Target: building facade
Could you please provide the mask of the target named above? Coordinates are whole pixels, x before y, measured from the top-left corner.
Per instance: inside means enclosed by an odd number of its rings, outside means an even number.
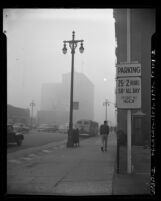
[[[94,118],[94,86],[90,80],[82,73],[79,73],[75,72],[74,75],[74,83],[73,96],[73,100],[74,102],[78,102],[78,108],[77,110],[73,110],[73,120],[76,121],[80,119],[86,119],[93,120]],[[69,112],[70,94],[70,88],[71,74],[69,73],[65,74],[63,74],[62,86],[63,94],[62,92],[63,96],[64,103],[67,107]]]
[[[131,62],[137,62],[141,64],[141,106],[140,110],[136,109],[132,109],[132,144],[138,145],[142,145],[148,142],[150,143],[151,131],[151,53],[152,45],[151,43],[152,37],[156,31],[155,30],[155,9],[130,9],[130,29],[131,41],[130,39],[131,45]],[[127,61],[127,9],[114,9],[115,27],[115,35],[117,44],[116,53],[117,60],[117,64]],[[117,129],[118,131],[122,130],[127,136],[127,110],[118,108],[117,113]]]
[[[70,100],[71,74],[72,73],[65,73],[67,74],[63,74],[61,83],[47,83],[42,85],[41,104],[41,109],[38,113],[38,123],[40,124],[44,123],[55,124],[61,124],[68,123],[69,119]],[[73,111],[73,122],[83,118],[93,120],[94,116],[94,86],[92,83],[84,74],[75,72],[74,75],[74,81],[73,100],[74,102],[78,102],[78,109],[74,110]]]
[[[7,123],[11,124],[18,123],[23,123],[27,125],[30,125],[30,110],[28,109],[21,108],[17,107],[7,104]]]

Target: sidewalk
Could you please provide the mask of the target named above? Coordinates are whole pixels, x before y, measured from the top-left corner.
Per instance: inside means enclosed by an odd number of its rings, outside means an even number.
[[[150,183],[151,163],[151,150],[149,149],[144,149],[143,147],[137,146],[132,146],[132,165],[133,169],[131,174],[127,174],[127,147],[122,146],[124,147],[120,147],[120,155],[119,170],[119,174],[116,173],[116,170],[115,172],[113,180],[113,195],[150,195]]]
[[[108,148],[107,152],[101,152],[100,147],[101,141],[100,136],[96,137],[92,137],[88,139],[81,141],[80,147],[76,148],[66,148],[66,144],[59,149],[54,149],[52,145],[46,148],[46,152],[40,152],[34,155],[30,153],[27,160],[22,163],[22,158],[17,158],[19,154],[15,154],[16,158],[12,155],[12,160],[16,159],[17,163],[7,163],[7,192],[10,194],[22,194],[55,195],[112,195],[112,185],[116,155],[116,137],[114,133],[110,133],[109,138],[108,144]]]
[[[126,147],[120,147],[120,171],[117,175],[116,168],[116,136],[114,133],[110,133],[108,143],[108,151],[101,153],[100,148],[101,141],[100,136],[89,138],[80,142],[80,147],[76,148],[66,148],[66,143],[60,143],[59,147],[55,147],[53,143],[35,149],[34,153],[32,149],[24,151],[26,157],[22,157],[23,151],[13,154],[14,153],[8,155],[7,171],[7,193],[12,194],[53,195],[150,195],[150,153],[150,149],[143,149],[142,147],[132,146],[132,160],[133,170],[132,174],[128,174],[126,169],[127,165],[126,159],[127,159]]]

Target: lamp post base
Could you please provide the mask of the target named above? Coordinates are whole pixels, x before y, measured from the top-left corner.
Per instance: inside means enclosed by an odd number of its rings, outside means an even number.
[[[71,141],[67,141],[67,145],[66,143],[67,148],[74,147],[73,142]]]
[[[74,147],[72,136],[72,132],[69,132],[68,135],[68,140],[66,146],[69,147]]]

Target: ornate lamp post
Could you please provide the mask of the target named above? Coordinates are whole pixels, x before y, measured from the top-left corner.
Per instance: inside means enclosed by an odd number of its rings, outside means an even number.
[[[107,121],[107,106],[109,106],[109,102],[106,98],[105,102],[103,102],[103,106],[105,106],[106,107],[105,116],[105,120]]]
[[[80,53],[83,53],[84,50],[83,43],[84,40],[75,40],[75,33],[73,30],[72,35],[72,40],[66,41],[62,41],[64,42],[64,46],[62,50],[65,55],[67,53],[67,49],[66,44],[68,43],[70,48],[71,48],[72,59],[71,68],[71,81],[70,98],[70,107],[69,128],[68,136],[67,147],[73,147],[72,135],[73,127],[73,88],[74,72],[74,58],[75,50],[77,46],[77,42],[78,43],[80,42],[81,44],[79,49]]]
[[[32,99],[32,102],[30,104],[32,113],[31,114],[31,129],[33,126],[33,108],[35,105],[34,101]]]

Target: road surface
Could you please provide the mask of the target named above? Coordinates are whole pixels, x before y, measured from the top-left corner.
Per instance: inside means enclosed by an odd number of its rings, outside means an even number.
[[[33,130],[28,133],[24,134],[24,139],[21,146],[17,146],[17,144],[16,143],[8,144],[7,149],[7,153],[12,153],[23,149],[27,149],[28,148],[41,146],[46,144],[54,142],[58,142],[62,141],[67,140],[67,134],[57,133],[37,132],[39,131]]]

